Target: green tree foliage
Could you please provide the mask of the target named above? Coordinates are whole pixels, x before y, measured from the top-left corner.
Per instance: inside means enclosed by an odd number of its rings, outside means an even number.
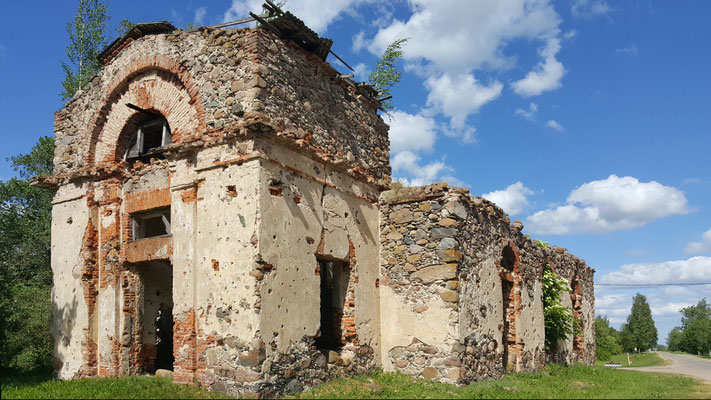
[[[28,182],[29,177],[51,174],[54,149],[54,138],[42,136],[29,154],[13,157],[9,160],[20,177],[0,182],[0,365],[27,370],[47,366],[51,357],[52,339],[50,332],[50,291],[52,280],[50,264],[50,237],[52,192],[46,189],[31,187]]]
[[[123,19],[119,24],[119,25],[116,29],[120,37],[124,35],[133,28],[136,24],[127,19]]]
[[[681,327],[674,327],[668,334],[666,341],[667,341],[667,346],[670,351],[682,351],[681,343],[683,335]]]
[[[386,97],[391,95],[391,88],[400,81],[401,73],[395,66],[398,60],[402,57],[403,53],[402,48],[410,38],[403,38],[395,41],[387,47],[382,57],[376,65],[376,69],[369,77],[369,83],[373,88],[379,92],[379,96]],[[392,100],[386,100],[381,103],[383,109],[387,111],[394,109]]]
[[[645,296],[638,292],[633,299],[633,303],[631,312],[627,319],[627,323],[622,327],[620,339],[622,345],[626,351],[633,351],[642,352],[655,347],[658,339],[658,334],[652,316],[650,307]]]
[[[545,327],[545,343],[547,349],[552,350],[559,341],[564,340],[574,333],[574,321],[571,308],[563,306],[561,302],[561,295],[566,292],[571,292],[567,280],[558,277],[549,265],[545,265],[542,278],[543,290],[544,323]]]
[[[694,354],[709,354],[711,351],[711,306],[704,297],[697,305],[684,308],[680,311],[682,314],[682,326],[673,328],[666,340],[670,350],[675,351],[682,351]]]
[[[611,356],[622,353],[622,347],[618,341],[618,332],[610,325],[609,320],[606,316],[604,317],[597,316],[595,320],[595,339],[597,350],[597,359],[603,361],[609,360]]]
[[[60,61],[65,74],[65,79],[62,84],[64,90],[61,94],[63,100],[70,98],[79,90],[84,87],[101,68],[97,56],[107,45],[106,33],[108,18],[106,14],[106,5],[100,0],[80,0],[74,20],[68,23],[66,28],[69,35],[70,43],[65,50],[69,63]]]
[[[545,345],[547,350],[553,350],[560,340],[564,340],[577,331],[571,307],[564,307],[561,302],[561,294],[572,291],[568,284],[567,280],[560,278],[547,263],[543,269],[542,284],[543,288],[542,299],[544,311]],[[546,249],[550,243],[537,240],[537,245],[542,249]]]

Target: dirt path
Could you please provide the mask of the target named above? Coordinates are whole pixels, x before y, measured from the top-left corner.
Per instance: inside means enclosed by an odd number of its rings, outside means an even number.
[[[660,372],[686,375],[701,379],[711,384],[711,360],[699,358],[691,355],[675,354],[664,352],[657,352],[657,354],[666,359],[672,362],[667,365],[650,367],[628,368],[623,369],[651,372]]]

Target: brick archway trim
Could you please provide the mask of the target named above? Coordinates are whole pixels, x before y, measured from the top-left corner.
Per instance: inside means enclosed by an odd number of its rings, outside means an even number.
[[[96,162],[95,155],[97,141],[108,118],[112,105],[128,87],[131,81],[143,73],[152,70],[165,72],[174,76],[190,96],[190,103],[196,108],[198,119],[198,130],[203,131],[207,130],[204,120],[204,105],[197,86],[193,82],[190,73],[179,63],[169,57],[159,55],[134,59],[115,76],[102,94],[101,107],[96,110],[96,116],[90,126],[88,165],[92,165]]]

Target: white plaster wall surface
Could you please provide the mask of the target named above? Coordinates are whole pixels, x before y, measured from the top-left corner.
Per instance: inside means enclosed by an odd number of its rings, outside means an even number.
[[[533,297],[531,298],[525,285],[521,285],[521,295],[522,305],[517,332],[521,332],[519,336],[523,342],[523,352],[532,351],[543,350],[545,346],[545,332],[542,297],[542,285],[538,281],[533,290]]]
[[[177,319],[184,318],[185,314],[194,308],[195,300],[195,281],[198,277],[195,273],[195,264],[196,243],[195,239],[196,231],[196,201],[186,202],[182,198],[198,188],[196,180],[186,166],[187,162],[179,161],[174,165],[175,171],[171,176],[171,232],[174,245],[172,258],[173,272],[173,297],[174,301],[173,314]]]
[[[320,278],[315,274],[317,249],[324,234],[324,253],[334,259],[347,261],[349,250],[349,241],[353,242],[358,263],[352,273],[358,274],[358,282],[355,287],[357,332],[359,342],[377,347],[378,320],[377,295],[375,284],[377,277],[377,208],[367,201],[353,197],[325,185],[315,175],[308,178],[266,161],[262,161],[262,175],[260,180],[261,202],[261,225],[259,235],[259,252],[264,261],[274,267],[266,277],[262,293],[262,334],[265,340],[274,340],[279,351],[283,351],[306,336],[315,336],[320,326]],[[279,161],[288,165],[296,165],[309,174],[313,171],[326,177],[331,177],[338,173],[325,170],[325,166],[295,153],[283,152]],[[270,186],[281,186],[280,196],[270,193]]]
[[[206,170],[199,173],[199,178],[202,182],[198,188],[196,204],[197,210],[196,241],[197,273],[196,277],[197,293],[196,314],[202,317],[201,330],[208,335],[212,334],[224,336],[233,335],[245,340],[251,340],[259,329],[259,321],[254,309],[258,307],[255,291],[257,280],[251,275],[257,244],[252,242],[259,225],[256,188],[259,174],[259,164],[256,159],[240,165],[234,164],[228,166]]]
[[[394,348],[400,346],[405,347],[411,344],[414,337],[428,345],[437,347],[442,352],[449,352],[454,344],[458,342],[459,330],[459,324],[452,324],[451,318],[453,311],[439,296],[433,296],[426,304],[428,309],[419,313],[413,311],[407,304],[406,300],[389,287],[382,285],[380,289],[381,309],[381,330],[382,352],[381,362],[384,370],[389,371],[396,370],[388,353]]]
[[[71,379],[78,373],[83,363],[82,345],[86,339],[83,329],[88,328],[87,306],[81,284],[82,269],[84,264],[81,254],[82,241],[91,215],[84,196],[87,187],[69,184],[61,186],[55,196],[52,211],[52,221],[51,234],[52,238],[51,257],[53,276],[52,301],[53,317],[52,332],[55,339],[54,355],[64,364],[58,373],[60,379]]]

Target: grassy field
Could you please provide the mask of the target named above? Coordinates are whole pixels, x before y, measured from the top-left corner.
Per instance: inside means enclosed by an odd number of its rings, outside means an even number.
[[[2,399],[162,399],[193,399],[224,398],[224,396],[190,385],[173,384],[170,380],[157,378],[149,376],[136,376],[117,378],[89,378],[71,381],[61,381],[51,379],[48,374],[37,374],[7,377],[2,377]]]
[[[622,371],[601,367],[579,366],[568,368],[550,364],[544,372],[511,374],[500,380],[475,383],[462,387],[414,378],[398,373],[373,373],[352,378],[331,381],[292,398],[518,398],[711,398],[711,387],[687,377],[631,371]],[[150,377],[94,378],[72,381],[55,381],[37,375],[33,377],[2,377],[2,398],[126,398],[131,399],[154,398],[178,398],[187,399],[220,398],[220,395],[189,385],[177,385],[165,380]]]
[[[296,398],[477,398],[530,398],[534,399],[555,398],[708,398],[711,393],[711,387],[690,378],[663,374],[655,374],[632,371],[621,371],[610,368],[583,366],[567,368],[550,364],[544,372],[511,374],[500,380],[481,382],[462,387],[412,378],[402,374],[380,373],[329,382],[296,396]]]
[[[634,353],[630,353],[632,364],[628,366],[626,354],[620,354],[613,356],[608,360],[602,361],[597,361],[595,365],[601,366],[610,361],[621,363],[621,367],[645,367],[663,365],[667,362],[664,359],[655,353],[646,352],[640,354]]]

